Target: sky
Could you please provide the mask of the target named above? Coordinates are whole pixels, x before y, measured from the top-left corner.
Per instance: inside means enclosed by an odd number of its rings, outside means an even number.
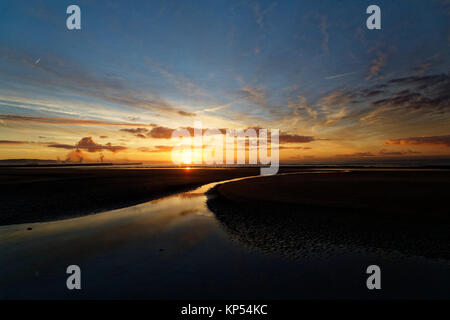
[[[199,1],[97,1],[3,0],[0,5],[0,159],[32,158],[77,161],[140,161],[152,163],[170,163],[171,131],[180,127],[192,128],[195,121],[201,121],[203,128],[263,128],[280,130],[280,161],[286,163],[345,160],[377,160],[421,157],[440,158],[450,157],[450,0],[352,1]],[[73,3],[81,8],[81,30],[68,30],[66,8]],[[381,8],[381,30],[368,30],[366,8],[374,3]]]

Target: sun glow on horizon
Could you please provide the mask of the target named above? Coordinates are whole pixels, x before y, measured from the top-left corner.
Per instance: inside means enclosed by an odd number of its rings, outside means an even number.
[[[192,152],[189,150],[185,150],[181,153],[180,158],[181,156],[181,163],[184,164],[192,164]]]

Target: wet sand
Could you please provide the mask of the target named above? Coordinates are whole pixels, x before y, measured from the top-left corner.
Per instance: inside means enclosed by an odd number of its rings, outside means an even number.
[[[229,233],[241,243],[270,252],[276,251],[295,255],[313,253],[315,249],[310,244],[312,238],[326,244],[317,250],[334,247],[363,247],[370,250],[378,250],[399,251],[405,254],[450,260],[450,215],[448,209],[448,190],[450,190],[450,172],[434,170],[355,170],[350,172],[332,172],[316,174],[309,173],[256,178],[222,184],[210,191],[209,207]]]
[[[179,192],[190,190],[210,182],[218,181],[259,174],[259,169],[175,169],[151,169],[97,168],[0,168],[0,191],[2,207],[0,211],[0,225],[47,221],[80,216],[129,206],[141,203]]]

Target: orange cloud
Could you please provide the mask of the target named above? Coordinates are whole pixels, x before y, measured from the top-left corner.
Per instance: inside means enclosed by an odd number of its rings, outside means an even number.
[[[66,159],[67,162],[80,162],[93,161],[87,155],[80,150],[77,149],[67,154]]]
[[[385,145],[443,145],[449,147],[450,145],[450,135],[446,135],[444,136],[431,136],[413,137],[393,139],[388,139],[385,141]]]

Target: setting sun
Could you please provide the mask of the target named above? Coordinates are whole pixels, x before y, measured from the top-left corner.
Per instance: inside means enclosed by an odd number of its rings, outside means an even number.
[[[192,152],[189,150],[184,150],[181,154],[181,163],[186,164],[191,164],[192,162],[192,156],[191,158]]]

